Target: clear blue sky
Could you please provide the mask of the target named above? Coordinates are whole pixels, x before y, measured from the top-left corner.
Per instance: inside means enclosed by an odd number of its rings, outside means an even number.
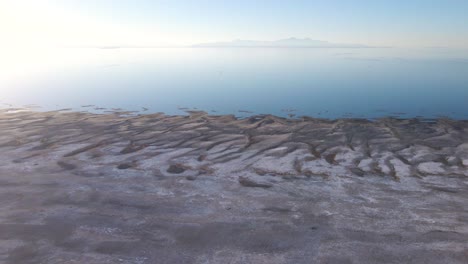
[[[254,0],[235,0],[231,1],[215,0],[61,0],[46,1],[34,0],[29,1],[11,0],[16,3],[9,14],[15,14],[12,19],[23,17],[23,22],[17,22],[19,28],[28,28],[39,36],[41,30],[47,30],[41,33],[53,41],[103,44],[138,44],[143,45],[163,43],[186,44],[210,41],[219,41],[237,39],[271,40],[290,37],[306,37],[334,42],[394,46],[443,46],[468,47],[468,0],[324,0],[320,1],[308,0]],[[33,27],[42,18],[49,21],[41,27]],[[22,14],[27,8],[31,9],[28,13]],[[34,9],[38,10],[33,17]]]

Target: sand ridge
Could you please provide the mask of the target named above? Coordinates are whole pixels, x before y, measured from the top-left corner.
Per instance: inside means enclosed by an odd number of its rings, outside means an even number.
[[[289,119],[266,115],[240,119],[230,116],[211,116],[203,112],[192,112],[186,116],[167,116],[163,114],[151,114],[122,117],[121,113],[101,114],[62,112],[32,112],[8,113],[4,110],[0,115],[1,120],[0,127],[4,132],[0,140],[0,146],[16,158],[16,164],[26,164],[53,156],[58,166],[85,172],[87,167],[106,165],[146,170],[161,170],[163,174],[175,166],[179,166],[178,172],[189,175],[220,172],[225,173],[239,172],[255,175],[266,175],[286,177],[332,177],[344,175],[388,177],[397,181],[407,177],[423,177],[427,175],[468,176],[468,122],[442,119],[429,122],[416,119],[382,119],[375,121],[352,119],[327,120],[307,118]]]

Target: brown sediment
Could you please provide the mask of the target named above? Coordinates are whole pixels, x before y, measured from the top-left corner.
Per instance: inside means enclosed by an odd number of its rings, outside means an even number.
[[[354,119],[325,120],[306,117],[300,119],[289,119],[268,115],[253,116],[245,119],[237,119],[230,116],[211,116],[201,111],[190,111],[188,116],[167,116],[163,114],[138,115],[122,117],[115,113],[109,114],[76,113],[70,112],[23,112],[9,113],[4,109],[0,114],[2,120],[1,127],[4,131],[17,130],[14,134],[5,133],[0,142],[0,147],[22,149],[22,146],[29,146],[29,152],[38,155],[50,155],[61,152],[64,158],[89,156],[95,150],[103,155],[115,155],[117,145],[126,144],[116,151],[122,155],[132,155],[141,159],[151,159],[155,147],[162,148],[169,152],[184,148],[190,149],[189,153],[171,156],[166,163],[177,163],[177,159],[190,159],[194,162],[202,162],[216,165],[242,163],[253,165],[258,169],[264,168],[271,172],[276,171],[280,174],[301,174],[298,164],[312,172],[322,160],[329,164],[319,172],[331,176],[339,172],[351,175],[362,174],[388,176],[395,179],[417,175],[401,174],[401,168],[395,168],[388,161],[396,159],[402,161],[409,171],[416,171],[420,174],[429,174],[417,169],[423,162],[439,162],[443,165],[436,174],[455,174],[466,175],[466,167],[462,161],[466,160],[467,122],[443,119],[426,122],[416,119],[399,119],[389,118],[373,121]],[[358,167],[362,160],[369,160],[367,168]],[[281,168],[276,168],[277,164],[281,164]],[[456,160],[450,163],[449,159]]]
[[[172,116],[161,114],[129,115],[125,112],[100,114],[57,111],[35,112],[0,110],[0,263],[49,263],[53,258],[56,262],[73,263],[341,263],[347,260],[357,263],[382,263],[391,260],[404,263],[465,263],[468,250],[468,210],[468,121],[441,119],[425,122],[421,120],[387,118],[373,121],[354,119],[325,120],[308,117],[290,119],[267,115],[261,115],[238,119],[231,115],[215,116],[192,110],[188,116]]]
[[[367,176],[378,175],[396,179],[419,175],[401,172],[409,171],[424,175],[431,174],[423,169],[430,165],[419,165],[428,162],[437,162],[442,164],[435,174],[444,175],[448,174],[467,175],[466,167],[462,161],[467,160],[467,121],[459,121],[443,119],[424,122],[418,119],[399,119],[389,118],[373,121],[354,119],[325,120],[306,117],[299,119],[289,119],[268,115],[253,116],[245,119],[237,119],[230,116],[211,116],[201,111],[190,111],[188,116],[169,116],[162,114],[137,115],[122,117],[117,114],[102,114],[63,112],[20,112],[10,113],[3,109],[0,113],[2,120],[0,127],[5,132],[0,141],[0,147],[8,149],[22,149],[27,145],[29,150],[15,160],[21,160],[57,153],[66,158],[86,159],[88,165],[94,162],[85,157],[111,157],[118,153],[124,156],[131,155],[138,159],[153,159],[156,147],[160,155],[186,148],[190,152],[170,156],[164,161],[169,164],[177,163],[180,159],[223,167],[225,174],[230,172],[226,169],[239,170],[234,165],[224,166],[228,164],[245,164],[279,174],[300,174],[304,171],[332,176],[340,174]],[[398,160],[402,163],[390,164],[391,160]],[[365,161],[367,167],[358,167]]]
[[[179,164],[172,164],[172,166],[171,164],[167,170],[168,173],[175,174],[179,174],[185,172],[187,170],[186,166]]]
[[[267,183],[257,182],[251,179],[244,177],[239,177],[239,182],[242,186],[249,187],[267,188],[271,188],[272,186],[271,184]]]

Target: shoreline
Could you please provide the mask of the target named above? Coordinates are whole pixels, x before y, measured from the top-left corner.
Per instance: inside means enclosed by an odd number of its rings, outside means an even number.
[[[389,113],[385,115],[370,117],[355,116],[349,113],[345,113],[337,117],[321,117],[321,113],[314,115],[297,114],[297,110],[281,109],[282,115],[266,113],[258,113],[253,111],[240,109],[233,113],[220,113],[216,110],[206,111],[195,108],[177,107],[178,113],[168,113],[161,111],[150,111],[150,109],[142,106],[140,110],[129,110],[121,108],[112,108],[98,107],[94,105],[85,105],[78,108],[43,109],[39,106],[29,107],[0,107],[0,112],[4,114],[9,113],[25,112],[40,113],[81,113],[99,115],[103,115],[112,114],[123,117],[150,115],[179,116],[202,115],[214,117],[219,117],[228,116],[240,120],[255,117],[264,117],[269,116],[280,119],[284,119],[296,121],[313,120],[329,121],[333,122],[342,120],[363,121],[373,122],[386,119],[405,120],[413,120],[423,122],[437,122],[437,120],[446,120],[458,122],[468,122],[468,118],[456,118],[444,115],[436,115],[432,117],[422,116],[405,116],[407,113]],[[376,112],[382,112],[382,110],[376,110]]]

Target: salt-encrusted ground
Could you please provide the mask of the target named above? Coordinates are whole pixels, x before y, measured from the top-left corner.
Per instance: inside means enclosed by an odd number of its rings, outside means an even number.
[[[468,121],[441,120],[433,121],[384,119],[376,121],[353,120],[285,119],[272,116],[258,116],[240,120],[230,116],[210,116],[200,112],[193,112],[188,116],[166,116],[162,114],[127,116],[118,113],[102,115],[72,112],[14,112],[0,109],[0,263],[334,263],[468,263]]]

